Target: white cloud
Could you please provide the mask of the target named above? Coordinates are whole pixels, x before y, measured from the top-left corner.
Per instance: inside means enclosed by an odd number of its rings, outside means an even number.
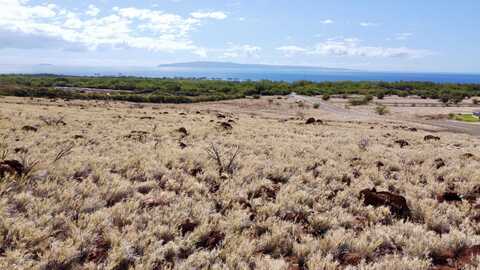
[[[324,42],[318,43],[309,53],[313,54],[335,56],[346,56],[369,57],[405,58],[416,58],[425,56],[431,54],[431,52],[427,50],[414,49],[403,47],[392,47],[394,48],[377,46],[364,46],[360,44],[360,40],[356,39],[331,39]]]
[[[258,58],[262,48],[257,46],[247,44],[245,45],[238,45],[231,43],[229,43],[227,49],[223,50],[223,54],[222,58]]]
[[[319,23],[324,24],[326,25],[327,24],[332,24],[335,22],[331,19],[328,19],[324,20]]]
[[[99,9],[94,5],[90,4],[92,5],[89,5],[87,11],[85,13],[86,15],[94,17],[98,15],[100,13],[100,9]]]
[[[393,47],[371,46],[365,46],[361,44],[361,40],[354,38],[331,38],[319,43],[314,46],[309,48],[292,45],[278,47],[277,50],[283,52],[287,57],[299,54],[319,55],[328,56],[339,56],[362,57],[373,57],[396,58],[413,58],[424,57],[433,53],[427,50],[414,49],[403,47]]]
[[[294,55],[307,52],[307,49],[298,46],[292,45],[288,45],[286,46],[282,46],[275,49],[278,50],[282,52],[287,56],[294,56]]]
[[[411,33],[399,33],[395,34],[395,39],[398,40],[406,40],[412,37],[414,35]]]
[[[360,26],[365,27],[371,27],[380,25],[378,23],[370,22],[362,22],[361,21]]]
[[[113,8],[110,13],[104,16],[99,16],[99,9],[91,5],[85,13],[79,13],[59,7],[53,4],[33,5],[27,0],[0,0],[0,31],[6,31],[10,33],[17,33],[24,36],[29,34],[33,37],[43,37],[53,39],[80,46],[94,49],[100,46],[125,47],[144,49],[155,51],[172,52],[180,50],[186,50],[198,55],[205,56],[206,50],[194,44],[190,39],[189,34],[201,25],[204,20],[211,19],[223,19],[227,17],[223,12],[193,13],[188,17],[183,17],[179,15],[155,10],[133,8]]]
[[[190,14],[191,16],[192,17],[196,19],[204,19],[208,18],[211,19],[223,20],[227,18],[227,15],[223,12],[215,11],[217,12],[194,12]]]

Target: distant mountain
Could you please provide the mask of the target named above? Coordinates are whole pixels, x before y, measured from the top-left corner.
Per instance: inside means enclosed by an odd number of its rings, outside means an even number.
[[[353,71],[349,69],[334,68],[303,66],[274,65],[256,64],[243,64],[228,62],[221,62],[200,61],[196,62],[175,63],[167,64],[162,64],[157,67],[162,68],[175,68],[196,69],[200,68],[205,69],[257,69],[280,70],[299,70],[338,71]]]
[[[34,65],[35,68],[35,66],[40,67],[53,67],[54,65],[53,64],[45,63],[42,63]]]

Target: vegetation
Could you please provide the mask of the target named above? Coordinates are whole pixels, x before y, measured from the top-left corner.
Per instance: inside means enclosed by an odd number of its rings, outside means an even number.
[[[389,113],[389,109],[385,106],[383,105],[379,105],[375,107],[375,112],[380,115],[385,115]]]
[[[270,105],[266,99],[248,101],[254,110],[242,100],[227,103],[178,105],[143,105],[115,102],[44,100],[8,97],[0,101],[0,269],[276,269],[350,269],[379,270],[480,269],[480,260],[473,258],[480,253],[480,162],[477,137],[461,134],[439,133],[437,138],[422,130],[414,131],[385,120],[371,129],[372,124],[353,121],[306,125],[304,120],[277,121],[295,116],[298,108],[288,100],[279,100],[282,106]],[[303,110],[309,116],[320,112],[310,108]]]
[[[473,123],[476,122],[480,122],[480,118],[472,114],[452,114],[448,116],[450,117],[449,118],[453,120],[465,122],[469,122]]]
[[[350,105],[355,106],[366,105],[370,103],[373,99],[373,96],[369,95],[365,95],[367,96],[359,97],[355,97],[350,99],[349,101]]]
[[[338,82],[322,82],[298,81],[294,83],[266,81],[227,81],[200,79],[181,79],[126,77],[82,77],[47,75],[1,75],[0,80],[0,95],[59,98],[72,99],[101,99],[140,102],[167,103],[185,103],[242,98],[248,96],[258,97],[262,95],[286,95],[293,92],[303,95],[322,95],[327,99],[332,95],[340,95],[344,97],[351,95],[375,96],[380,99],[387,95],[396,95],[403,96],[416,95],[426,98],[440,99],[446,103],[456,103],[467,97],[480,95],[480,84],[437,84],[429,82],[354,82],[350,81]],[[88,89],[108,89],[108,91],[97,91]],[[72,88],[83,88],[87,89],[74,89]]]

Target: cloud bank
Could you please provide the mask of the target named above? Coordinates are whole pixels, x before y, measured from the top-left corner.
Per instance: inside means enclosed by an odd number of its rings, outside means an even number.
[[[344,38],[342,39],[329,39],[323,42],[318,43],[310,48],[305,48],[293,45],[283,46],[277,48],[277,50],[281,51],[287,56],[294,54],[302,53],[314,55],[333,56],[369,57],[400,58],[420,58],[431,54],[433,53],[427,50],[407,48],[408,47],[394,47],[368,46],[362,45],[359,39],[349,38]]]
[[[65,42],[90,49],[94,49],[101,46],[122,47],[145,49],[153,51],[172,52],[184,50],[204,56],[206,50],[194,44],[189,35],[206,20],[222,20],[227,18],[226,14],[220,11],[206,12],[193,12],[187,17],[152,9],[141,9],[133,7],[123,8],[116,7],[111,10],[103,12],[105,16],[98,16],[102,11],[92,4],[82,12],[72,11],[53,4],[33,5],[27,0],[0,0],[0,33],[17,34],[23,38],[30,35],[34,41],[42,38]],[[16,46],[12,41],[11,46]]]

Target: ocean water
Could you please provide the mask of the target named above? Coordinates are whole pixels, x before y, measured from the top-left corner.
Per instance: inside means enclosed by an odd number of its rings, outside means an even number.
[[[195,78],[217,79],[228,80],[270,80],[291,82],[301,80],[306,80],[318,82],[327,81],[384,81],[388,82],[403,81],[426,81],[440,83],[480,83],[480,74],[436,73],[412,73],[390,72],[373,72],[342,70],[314,69],[278,69],[258,68],[242,69],[236,68],[228,69],[206,68],[125,68],[121,69],[107,68],[71,67],[45,66],[26,67],[3,69],[0,66],[0,73],[15,73],[34,74],[45,73],[63,75],[88,76],[139,76],[144,77]]]

